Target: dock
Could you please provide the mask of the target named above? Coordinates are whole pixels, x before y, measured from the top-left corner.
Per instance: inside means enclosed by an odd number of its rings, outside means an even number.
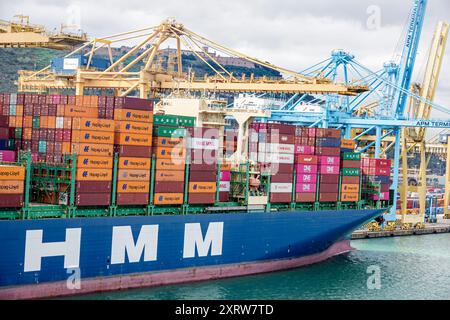
[[[378,231],[358,230],[351,234],[351,239],[353,240],[388,237],[411,236],[433,234],[450,233],[450,220],[439,217],[437,223],[425,223],[425,228],[421,229],[414,229],[404,230],[398,229],[390,231],[386,231],[384,230]]]

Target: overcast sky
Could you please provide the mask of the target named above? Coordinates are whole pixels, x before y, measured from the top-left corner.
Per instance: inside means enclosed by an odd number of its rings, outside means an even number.
[[[191,30],[219,43],[247,54],[293,70],[301,70],[327,58],[333,49],[343,49],[354,54],[359,61],[374,70],[380,69],[385,62],[398,57],[400,51],[399,41],[404,41],[402,33],[413,3],[413,0],[316,0],[312,1],[300,0],[195,0],[184,1],[166,0],[162,1],[112,0],[79,1],[61,0],[0,0],[0,18],[11,19],[14,14],[20,13],[31,16],[32,23],[42,24],[51,29],[58,27],[60,23],[80,23],[82,29],[92,36],[101,36],[156,25],[168,17],[173,17]],[[425,66],[425,62],[434,29],[439,20],[450,21],[450,0],[429,0],[414,79],[420,82]],[[435,101],[450,108],[450,44],[449,44],[442,71],[441,78]]]

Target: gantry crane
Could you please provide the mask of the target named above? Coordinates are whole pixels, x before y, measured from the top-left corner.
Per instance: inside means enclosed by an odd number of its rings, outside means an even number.
[[[320,93],[325,94],[332,93],[346,95],[356,95],[367,90],[365,85],[350,85],[336,84],[327,79],[321,77],[311,78],[301,74],[246,55],[207,39],[193,32],[174,20],[168,20],[156,27],[137,30],[101,38],[96,38],[66,56],[66,58],[88,49],[86,55],[90,61],[100,48],[129,39],[143,38],[145,39],[116,60],[111,59],[111,66],[103,71],[97,71],[89,70],[89,63],[86,70],[77,70],[75,75],[62,77],[51,72],[49,67],[37,72],[20,71],[18,83],[20,91],[54,89],[75,89],[76,94],[82,94],[85,89],[93,88],[98,89],[114,89],[119,95],[126,96],[137,91],[142,99],[157,92],[175,90],[221,92],[265,92],[288,93]],[[218,62],[216,58],[203,48],[206,46],[232,57],[237,57],[269,69],[277,71],[288,77],[283,79],[262,77],[245,76],[237,77],[224,66]],[[195,56],[211,69],[215,75],[196,79],[195,74],[183,73],[182,56],[182,45],[192,51]],[[176,65],[177,71],[161,70],[155,67],[155,58],[161,45],[169,41],[175,41],[177,48]],[[138,64],[143,65],[139,71],[131,71]],[[138,56],[133,59],[133,54]]]
[[[80,32],[79,34],[69,33],[63,30],[71,26],[61,25],[60,31],[55,33],[47,32],[44,26],[30,24],[29,16],[20,14],[13,17],[18,19],[18,21],[10,21],[0,20],[0,48],[46,48],[60,50],[71,50],[75,47],[86,42],[88,39],[86,33]]]
[[[426,158],[426,143],[425,138],[426,132],[426,128],[402,128],[402,169],[403,177],[402,186],[400,189],[402,204],[401,212],[404,223],[416,223],[424,221],[426,206],[426,193],[427,189],[426,176],[426,171],[428,162]],[[410,90],[428,101],[433,101],[438,83],[446,46],[450,25],[445,22],[439,22],[436,28],[432,41],[424,77],[422,84],[415,83]],[[419,146],[420,158],[420,164],[418,190],[419,198],[419,215],[411,216],[407,217],[407,200],[409,187],[407,178],[408,164],[407,158],[409,150],[416,146]],[[410,98],[407,114],[409,118],[416,119],[428,120],[432,109],[432,105]],[[450,188],[449,184],[446,188],[446,190]]]

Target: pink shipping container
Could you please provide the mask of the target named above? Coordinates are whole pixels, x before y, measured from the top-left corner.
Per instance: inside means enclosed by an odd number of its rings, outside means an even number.
[[[314,147],[311,146],[295,145],[295,154],[312,155],[314,155]]]
[[[380,194],[380,198],[379,200],[378,195],[371,194],[367,195],[368,199],[371,200],[376,200],[374,201],[380,200],[385,201],[389,200],[389,192],[381,192]]]
[[[220,176],[220,181],[230,181],[231,179],[231,172],[229,171],[221,171]]]
[[[15,151],[5,150],[0,150],[0,162],[14,162],[16,158],[16,154]]]
[[[317,175],[315,174],[301,174],[297,173],[297,175],[296,179],[297,183],[309,183],[316,184],[317,182]]]
[[[315,193],[317,185],[316,184],[306,183],[297,183],[296,186],[296,193]]]
[[[327,165],[321,165],[320,168],[320,173],[323,174],[339,175],[340,168],[339,166]]]
[[[296,166],[296,170],[298,174],[316,174],[318,170],[318,169],[317,165],[311,165],[297,164]]]
[[[319,164],[326,165],[328,165],[339,166],[340,162],[340,157],[328,156],[320,156],[319,159]]]

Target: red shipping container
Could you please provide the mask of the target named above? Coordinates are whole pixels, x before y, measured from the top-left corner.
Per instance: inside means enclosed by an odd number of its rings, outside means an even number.
[[[343,160],[342,163],[342,168],[360,168],[361,166],[361,161],[359,160]]]
[[[288,173],[278,173],[280,174],[273,175],[271,178],[271,183],[292,183],[293,181],[293,175]]]
[[[110,193],[83,193],[79,194],[76,194],[75,199],[75,205],[78,206],[106,206],[110,205],[110,201],[111,195]]]
[[[217,180],[217,172],[215,171],[197,171],[191,170],[189,173],[189,181],[194,182],[216,182]],[[173,191],[169,191],[167,192],[171,192]]]
[[[356,176],[343,176],[342,179],[341,183],[344,184],[359,184],[360,182],[360,177]]]
[[[177,182],[173,182],[157,181],[154,185],[154,192],[157,193],[183,193],[184,191],[184,183]]]
[[[319,192],[322,193],[338,193],[339,189],[339,185],[337,184],[320,184],[319,187]]]
[[[147,205],[149,202],[149,195],[146,193],[118,193],[117,195],[117,199],[116,201],[117,205]]]
[[[317,156],[309,155],[297,155],[295,158],[295,163],[300,164],[311,164],[316,165],[318,162],[318,158]]]
[[[337,202],[338,200],[338,193],[319,193],[319,202]]]
[[[228,202],[229,200],[229,192],[219,192],[219,201],[222,202]]]
[[[319,182],[319,184],[336,184],[336,186],[339,182],[339,175],[320,175]]]
[[[0,194],[0,208],[18,208],[23,207],[23,198],[24,198],[23,194]]]
[[[290,203],[292,200],[292,194],[290,193],[271,193],[270,196],[270,203]]]
[[[296,193],[296,202],[299,203],[311,203],[316,201],[316,194],[314,193]]]
[[[139,146],[128,146],[122,145],[116,147],[116,152],[118,152],[119,156],[122,157],[133,157],[150,158],[152,149],[151,147]]]
[[[110,181],[77,181],[75,187],[77,195],[79,193],[94,193],[96,192],[109,193],[111,192],[112,182]]]
[[[216,194],[215,192],[213,193],[189,193],[188,196],[188,203],[191,204],[214,204],[215,202],[215,198]]]
[[[321,147],[316,147],[315,150],[316,155],[325,156],[340,156],[340,148]]]

